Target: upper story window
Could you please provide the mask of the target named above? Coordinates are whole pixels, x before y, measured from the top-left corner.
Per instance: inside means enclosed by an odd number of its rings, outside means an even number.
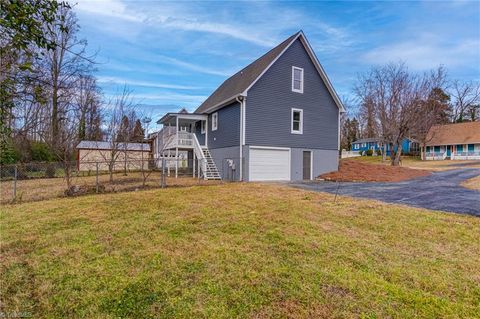
[[[201,122],[201,134],[204,134],[205,132],[205,126],[206,122],[207,121],[203,120]]]
[[[292,91],[294,92],[303,93],[304,81],[304,72],[303,68],[292,66]]]
[[[218,112],[216,112],[212,114],[212,131],[216,131],[218,127]]]
[[[294,134],[303,134],[303,110],[301,109],[292,108],[291,115],[291,133]]]

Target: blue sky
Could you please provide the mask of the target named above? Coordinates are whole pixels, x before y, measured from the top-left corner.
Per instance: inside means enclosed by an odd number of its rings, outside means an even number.
[[[366,70],[373,65],[404,60],[411,70],[420,72],[444,64],[451,79],[480,80],[480,1],[373,2],[367,1],[344,2],[234,1],[204,1],[200,2],[180,1],[143,1],[101,0],[89,1],[79,0],[75,8],[81,28],[80,35],[88,40],[90,52],[98,51],[96,76],[107,99],[126,83],[132,89],[136,102],[142,104],[142,112],[155,118],[168,111],[178,111],[181,106],[192,111],[228,77],[254,60],[292,34],[302,29],[307,37],[340,96],[350,96],[357,74]]]

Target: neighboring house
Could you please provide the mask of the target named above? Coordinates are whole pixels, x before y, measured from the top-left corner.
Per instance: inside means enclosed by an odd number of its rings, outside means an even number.
[[[427,135],[426,151],[425,158],[428,160],[443,160],[447,159],[458,160],[480,159],[480,121],[475,122],[471,122],[451,124],[435,126],[430,129]]]
[[[249,65],[229,78],[192,113],[167,113],[157,123],[164,125],[154,141],[155,158],[185,150],[189,152],[189,159],[201,159],[197,168],[206,179],[225,178],[229,176],[236,180],[254,181],[267,180],[283,181],[313,179],[320,174],[338,169],[339,146],[339,120],[344,108],[304,34],[301,31],[293,35]]]
[[[363,138],[365,139],[360,139],[352,143],[352,151],[361,152],[365,152],[370,149],[374,151],[374,153],[379,150],[383,152],[383,144],[381,138]],[[418,155],[420,151],[420,147],[418,142],[412,139],[405,138],[402,142],[402,154],[407,154]],[[391,153],[390,145],[386,144],[386,153],[389,157]]]
[[[108,166],[113,152],[115,161],[114,168],[115,172],[126,169],[130,170],[136,170],[141,169],[142,165],[146,168],[151,157],[150,148],[150,144],[146,143],[118,143],[113,146],[111,142],[99,141],[81,141],[77,146],[77,166],[80,171],[96,170],[97,162],[99,167],[99,170],[104,171],[108,170]]]

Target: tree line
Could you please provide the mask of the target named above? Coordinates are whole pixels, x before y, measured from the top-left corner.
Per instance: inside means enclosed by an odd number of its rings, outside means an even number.
[[[80,140],[138,142],[144,141],[145,132],[130,90],[126,87],[118,89],[119,95],[107,100],[98,85],[95,73],[97,64],[95,54],[87,54],[87,40],[79,37],[79,23],[72,7],[68,2],[59,1],[15,0],[1,0],[0,5],[0,158],[0,164],[34,161],[50,161],[65,162],[65,168],[69,169],[67,163],[75,159],[75,148]]]
[[[341,149],[350,150],[353,142],[360,138],[378,138],[381,143],[383,160],[386,160],[386,149],[394,150],[391,155],[390,160],[392,165],[399,165],[402,151],[402,142],[406,137],[418,141],[424,157],[426,145],[432,137],[428,135],[430,128],[435,125],[473,121],[478,121],[480,117],[480,86],[478,82],[469,81],[449,80],[445,68],[441,67],[422,73],[417,73],[410,71],[405,63],[399,62],[373,67],[365,73],[359,74],[353,92],[355,97],[346,103],[350,112],[342,116],[341,123]]]

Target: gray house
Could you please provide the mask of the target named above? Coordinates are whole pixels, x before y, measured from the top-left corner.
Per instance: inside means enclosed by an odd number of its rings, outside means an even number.
[[[163,124],[163,128],[157,135],[153,144],[154,157],[158,158],[166,156],[175,157],[178,151],[187,150],[191,159],[197,160],[196,172],[207,179],[229,178],[247,181],[277,181],[310,180],[323,173],[338,170],[339,138],[339,120],[344,108],[321,65],[302,31],[300,31],[287,39],[258,59],[226,80],[192,113],[183,112],[166,114],[156,123]]]

